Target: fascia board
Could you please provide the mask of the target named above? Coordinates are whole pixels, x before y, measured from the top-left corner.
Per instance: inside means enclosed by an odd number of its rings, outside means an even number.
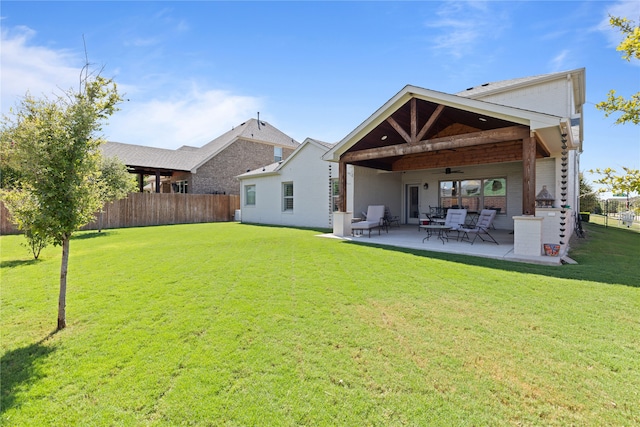
[[[251,173],[251,172],[239,175],[235,177],[236,179],[241,180],[257,178],[259,178],[267,176],[273,176],[278,175],[280,174],[279,169],[275,169],[277,170],[266,172],[259,172]]]
[[[584,87],[584,83],[585,67],[564,72],[560,72],[541,76],[539,78],[525,81],[484,91],[468,97],[470,99],[475,99],[500,93],[508,92],[517,89],[532,86],[551,81],[558,80],[565,80],[569,74],[574,79],[579,79],[581,89]],[[576,92],[576,104],[579,101],[578,92]],[[580,104],[584,103],[584,96],[582,96],[583,101]],[[580,91],[584,94],[584,90]]]

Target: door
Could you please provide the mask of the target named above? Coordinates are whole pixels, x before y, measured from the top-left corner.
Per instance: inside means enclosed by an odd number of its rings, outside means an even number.
[[[419,184],[407,184],[406,187],[406,196],[405,194],[406,206],[405,212],[406,218],[406,224],[418,224],[419,212],[419,191],[420,187]]]

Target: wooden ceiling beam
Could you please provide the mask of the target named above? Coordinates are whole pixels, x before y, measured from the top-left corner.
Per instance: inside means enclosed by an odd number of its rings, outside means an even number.
[[[433,126],[436,121],[440,116],[444,110],[444,105],[439,104],[436,109],[422,128],[418,134],[416,138],[416,142],[421,140],[424,136]]]
[[[397,160],[393,163],[392,170],[396,171],[419,170],[437,168],[454,167],[509,162],[522,160],[522,141],[513,141],[510,142],[491,144],[480,147],[463,149],[455,151],[446,150],[442,151],[409,155]]]
[[[490,144],[500,142],[520,140],[524,138],[528,138],[530,134],[528,127],[518,125],[509,127],[502,128],[445,137],[421,141],[415,144],[399,144],[363,150],[348,152],[341,156],[341,160],[350,163],[361,161],[371,160],[389,157],[432,152],[441,150],[454,149]],[[392,126],[394,122],[399,128],[399,125],[391,117],[387,119]],[[405,135],[410,138],[403,129],[402,131]]]
[[[407,143],[411,142],[411,138],[396,120],[392,117],[388,117],[386,121],[390,124]]]

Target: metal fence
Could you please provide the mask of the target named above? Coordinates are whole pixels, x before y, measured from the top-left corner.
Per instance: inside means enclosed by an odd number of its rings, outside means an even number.
[[[631,227],[634,222],[640,221],[640,200],[637,198],[627,200],[627,199],[617,199],[599,200],[592,213],[602,215],[605,221],[604,226],[613,225]]]
[[[96,214],[96,220],[82,228],[82,230],[90,230],[116,228],[193,223],[233,221],[236,210],[240,208],[240,196],[234,195],[189,194],[166,193],[130,193],[127,198],[106,204],[102,212]],[[20,232],[13,224],[6,208],[0,200],[0,234],[16,234]]]

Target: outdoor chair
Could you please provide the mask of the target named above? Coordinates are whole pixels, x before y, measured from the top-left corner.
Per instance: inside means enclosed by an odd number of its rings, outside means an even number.
[[[493,209],[483,209],[480,214],[474,228],[463,228],[459,231],[463,234],[460,240],[465,240],[473,244],[478,236],[483,241],[490,241],[494,243],[499,244],[495,239],[488,231],[492,225],[493,221],[495,218],[497,211]],[[471,240],[469,234],[475,234],[473,240]]]
[[[353,235],[356,235],[359,230],[361,235],[367,229],[370,237],[372,229],[378,229],[379,233],[381,228],[385,228],[384,217],[385,213],[385,209],[384,205],[369,205],[366,215],[366,220],[353,223],[351,226]]]
[[[383,219],[384,223],[386,227],[390,227],[391,225],[396,224],[399,228],[400,226],[400,221],[399,216],[393,216],[387,206],[385,206],[385,211]]]
[[[444,207],[434,206],[435,207],[429,206],[429,212],[428,217],[432,219],[441,219],[445,218],[446,214]]]
[[[429,214],[418,211],[418,231],[420,231],[422,225],[429,225],[432,221],[432,219]]]
[[[460,232],[466,220],[467,210],[465,209],[453,209],[451,208],[447,210],[447,214],[445,218],[444,227],[450,227],[449,231],[455,231]]]

